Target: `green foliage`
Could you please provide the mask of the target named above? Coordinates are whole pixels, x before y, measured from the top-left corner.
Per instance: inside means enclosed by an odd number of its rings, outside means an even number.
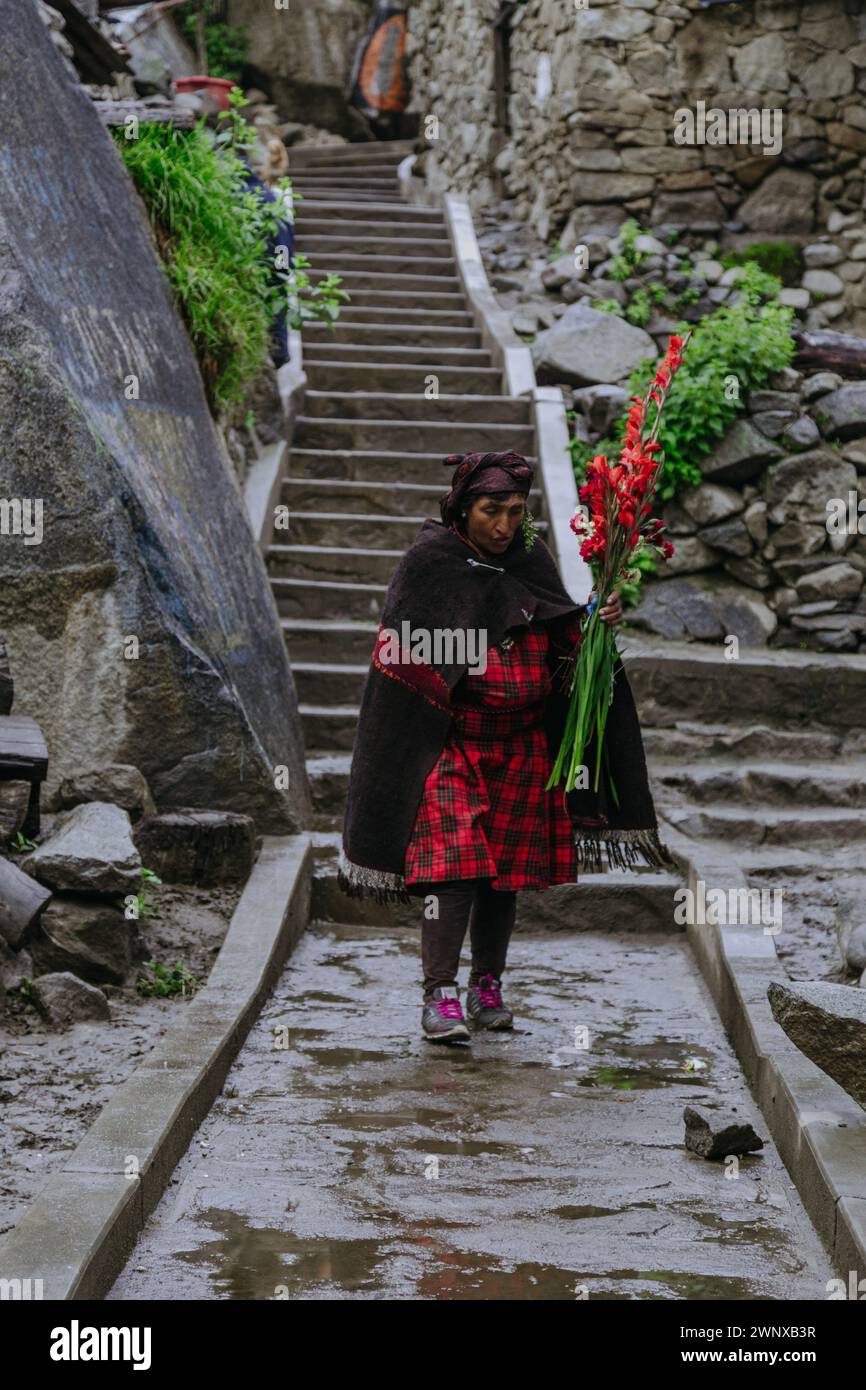
[[[24,836],[20,829],[16,834],[14,839],[11,843],[11,847],[15,852],[24,853],[36,849],[36,844],[31,840]]]
[[[295,256],[293,271],[277,269],[267,255],[267,240],[277,231],[279,204],[265,202],[242,185],[248,169],[236,153],[252,144],[256,136],[239,112],[246,103],[238,88],[231,93],[232,106],[215,138],[201,119],[191,131],[179,131],[167,125],[141,124],[138,139],[126,139],[120,126],[114,132],[119,151],[150,216],[168,279],[198,356],[206,391],[214,409],[222,412],[239,403],[269,357],[271,322],[288,301],[290,322],[296,329],[307,319],[316,318],[332,324],[339,313],[339,298],[349,298],[333,273],[311,286],[305,256]],[[273,189],[278,196],[291,185],[282,179]]]
[[[210,0],[205,0],[205,41],[208,75],[238,82],[248,57],[249,42],[245,26],[232,26],[212,18],[213,6]],[[196,4],[191,0],[189,4],[180,6],[176,12],[181,31],[191,46],[196,51]]]
[[[648,323],[652,315],[652,307],[648,293],[645,288],[639,288],[635,292],[625,312],[625,318],[631,323],[637,326],[642,327]]]
[[[627,610],[636,607],[639,600],[643,579],[655,573],[659,567],[656,557],[648,551],[639,551],[634,557],[632,563],[632,569],[638,572],[638,578],[620,584],[619,588],[623,609]]]
[[[612,313],[620,313],[622,307],[616,299],[599,299],[593,300],[592,307],[598,311]]]
[[[162,881],[155,873],[142,866],[141,873],[141,884],[137,895],[130,895],[137,905],[137,918],[151,918],[157,915],[153,909],[151,898],[146,890],[149,885],[161,885]]]
[[[179,961],[170,967],[153,960],[146,962],[145,968],[151,972],[150,976],[140,975],[137,981],[137,991],[145,997],[154,997],[191,996],[199,987],[199,982],[189,969]]]
[[[787,286],[798,284],[803,272],[803,266],[801,250],[796,244],[786,241],[756,243],[740,251],[728,251],[722,256],[721,263],[725,269],[748,265],[753,263],[759,266],[763,271],[781,281],[782,285]]]
[[[720,307],[695,326],[682,366],[674,379],[664,409],[659,437],[666,461],[657,496],[666,501],[684,487],[693,486],[702,481],[697,459],[710,452],[743,407],[745,392],[765,386],[771,375],[788,365],[795,350],[790,330],[794,311],[778,303],[779,282],[761,271],[757,265],[747,264],[739,285],[739,303]],[[626,423],[624,415],[617,423],[614,437],[590,445],[571,439],[572,458],[580,481],[587,462],[598,453],[617,458]],[[643,393],[657,364],[648,360],[637,367],[629,382],[629,394]],[[728,395],[727,382],[736,381],[736,394]]]

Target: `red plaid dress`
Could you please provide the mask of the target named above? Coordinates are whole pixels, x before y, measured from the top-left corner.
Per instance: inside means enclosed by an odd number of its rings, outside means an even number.
[[[549,635],[546,625],[516,635],[510,648],[492,647],[487,651],[487,669],[482,675],[467,675],[454,692],[455,723],[439,759],[428,776],[405,857],[404,876],[407,884],[490,876],[493,888],[501,891],[543,887],[577,880],[577,855],[562,786],[544,791],[552,767],[543,722],[545,699],[551,688],[547,658]],[[558,631],[572,645],[579,627],[579,615]]]

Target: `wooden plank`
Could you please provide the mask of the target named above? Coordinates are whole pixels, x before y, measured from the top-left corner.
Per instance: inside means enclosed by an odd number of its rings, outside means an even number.
[[[171,105],[148,105],[144,101],[126,100],[115,101],[99,99],[94,101],[94,106],[104,125],[109,127],[124,125],[130,116],[136,116],[141,124],[170,124],[177,129],[192,129],[197,119],[196,114],[188,108]]]

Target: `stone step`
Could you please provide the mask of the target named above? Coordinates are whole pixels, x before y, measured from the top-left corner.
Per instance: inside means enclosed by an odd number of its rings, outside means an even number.
[[[365,174],[339,173],[331,170],[315,171],[308,168],[295,173],[292,181],[293,187],[302,193],[335,190],[352,197],[368,193],[386,200],[398,195],[399,187],[396,172],[381,171],[377,174]]]
[[[478,421],[487,424],[529,425],[531,403],[527,398],[495,395],[441,394],[433,399],[422,392],[352,391],[335,392],[308,388],[305,395],[305,417],[320,418],[416,421]]]
[[[340,478],[316,478],[289,476],[282,479],[280,501],[290,508],[290,523],[293,511],[333,513],[342,507],[346,513],[358,513],[367,505],[374,513],[398,516],[432,516],[439,519],[438,501],[446,492],[445,469],[438,483],[377,482]],[[543,496],[539,488],[532,488],[528,498],[529,505],[536,519],[543,516]],[[437,476],[431,468],[431,480]]]
[[[424,452],[412,453],[384,448],[369,450],[348,450],[304,448],[293,445],[288,465],[294,477],[309,479],[341,479],[362,481],[373,480],[373,487],[384,483],[388,487],[398,482],[440,486],[444,494],[450,482],[450,475],[443,465],[444,454],[440,452]],[[538,462],[530,449],[523,449],[524,456],[533,463]]]
[[[387,275],[388,277],[422,275],[435,282],[441,278],[456,282],[456,263],[452,254],[433,255],[415,253],[414,243],[403,243],[405,250],[396,249],[379,253],[372,249],[369,253],[335,252],[326,248],[318,252],[309,252],[310,269],[331,271],[344,276],[349,273],[369,275],[375,273]],[[300,254],[308,254],[299,247]]]
[[[346,792],[351,764],[351,753],[345,752],[328,753],[324,752],[307,753],[306,766],[313,806],[318,813],[343,814]]]
[[[425,518],[423,514],[403,517],[386,514],[333,512],[303,512],[291,511],[288,531],[279,533],[282,538],[287,536],[294,545],[333,547],[344,545],[359,549],[383,549],[387,551],[408,547],[415,538]]]
[[[801,880],[805,880],[810,888],[815,882],[830,882],[835,886],[845,884],[846,879],[862,881],[864,873],[864,858],[861,844],[822,847],[819,864],[812,848],[761,846],[756,848],[744,846],[737,847],[736,863],[750,884],[775,885],[785,890],[793,884],[802,888]]]
[[[430,324],[434,326],[472,328],[475,322],[473,316],[464,309],[428,309],[420,307],[393,306],[387,307],[368,304],[358,304],[354,302],[340,305],[340,322],[378,322],[384,324]]]
[[[662,803],[661,808],[665,817],[674,827],[693,839],[721,841],[728,845],[750,845],[754,848],[775,847],[799,848],[850,844],[866,840],[866,817],[859,811],[826,807],[822,808],[781,809],[762,803],[756,803],[746,808],[722,806],[700,808],[692,806],[670,807]],[[350,683],[348,675],[342,688],[349,689]]]
[[[378,203],[367,200],[358,202],[350,198],[330,198],[322,201],[312,194],[298,203],[295,213],[296,222],[299,227],[303,219],[308,218],[348,221],[363,219],[368,220],[376,218],[381,226],[382,217],[393,223],[406,224],[423,224],[436,229],[446,225],[442,211],[438,209],[428,209],[403,202],[385,201]]]
[[[779,760],[789,757],[795,760],[835,758],[841,751],[843,734],[826,731],[776,729],[768,724],[742,725],[715,725],[684,721],[671,728],[643,727],[644,749],[654,764],[682,758],[692,761],[704,761],[735,753],[741,758]]]
[[[362,621],[366,620],[376,626],[384,605],[387,584],[364,583],[349,581],[326,581],[272,576],[271,587],[279,614],[284,619],[316,619],[327,622],[339,615],[340,620]]]
[[[439,390],[448,395],[490,396],[502,381],[502,370],[491,367],[451,367],[434,364],[398,364],[391,362],[327,362],[308,355],[303,364],[312,389],[338,395],[355,390],[368,395],[376,391],[411,395],[424,389],[430,376],[436,376]],[[310,353],[315,354],[317,349],[311,346]]]
[[[424,346],[480,348],[482,344],[480,331],[474,328],[427,324],[386,324],[353,320],[344,322],[342,318],[329,326],[306,322],[303,331],[304,357],[314,357],[318,343],[350,343],[356,345],[400,345],[412,348],[417,352]]]
[[[267,549],[268,572],[275,578],[292,578],[344,582],[353,579],[363,584],[388,583],[405,549],[386,550],[375,548],[367,549],[294,544],[274,544]]]
[[[395,197],[392,203],[390,188],[372,188],[348,187],[338,181],[309,182],[302,173],[293,183],[293,193],[301,200],[308,198],[326,206],[330,202],[344,202],[350,199],[356,208],[371,205],[381,206],[386,211],[392,206],[402,205]]]
[[[653,777],[668,801],[674,796],[674,804],[696,803],[700,806],[741,801],[751,804],[762,802],[772,806],[813,806],[819,815],[823,807],[849,808],[862,807],[866,780],[866,759],[858,758],[839,764],[818,764],[811,762],[734,762],[718,761],[687,766],[652,762]]]
[[[367,660],[359,663],[308,662],[302,661],[293,662],[292,669],[299,701],[307,705],[326,705],[332,703],[343,707],[360,700],[364,683],[369,670],[369,653]]]
[[[326,163],[336,159],[364,160],[371,159],[379,162],[390,159],[400,162],[409,154],[414,151],[415,141],[409,138],[402,140],[373,140],[322,144],[314,142],[300,142],[289,147],[290,157]]]
[[[466,298],[462,292],[447,293],[427,292],[409,292],[401,290],[356,287],[351,292],[351,302],[346,301],[345,307],[356,309],[365,309],[374,311],[369,317],[375,322],[380,311],[407,309],[413,311],[432,310],[458,312],[466,312]]]
[[[337,218],[308,215],[306,202],[300,206],[304,209],[295,221],[296,241],[308,237],[329,237],[338,236],[348,244],[356,237],[380,238],[383,232],[383,220],[377,217],[360,215],[355,218]],[[398,229],[400,239],[413,241],[434,238],[450,243],[447,226],[443,217],[439,222],[402,220],[397,224],[388,222],[388,230],[391,235]]]
[[[294,244],[298,251],[311,259],[326,255],[334,257],[344,255],[350,263],[357,258],[375,258],[388,257],[400,261],[408,252],[412,258],[445,258],[453,260],[453,250],[450,238],[443,232],[440,236],[413,237],[409,241],[402,235],[395,237],[387,234],[391,229],[383,226],[377,234],[363,235],[349,231],[341,235],[336,233],[326,235],[308,232],[305,224],[298,223]]]
[[[297,418],[293,448],[347,450],[398,450],[403,447],[407,453],[439,451],[441,459],[454,453],[479,452],[500,452],[512,449],[525,455],[534,448],[534,430],[530,425],[444,420],[430,421],[317,418],[302,415]]]
[[[356,344],[318,340],[308,343],[305,369],[310,361],[348,363],[356,361],[363,365],[388,365],[427,368],[437,366],[466,366],[489,368],[493,365],[489,350],[476,348],[456,348],[435,346],[408,346],[397,344]]]
[[[348,270],[342,261],[325,266],[320,262],[314,266],[310,266],[307,272],[310,281],[314,283],[330,274],[340,275],[341,286],[351,294],[358,290],[388,290],[396,292],[425,294],[430,293],[462,294],[462,286],[456,274],[409,274],[397,274],[374,269],[364,270]]]
[[[400,161],[392,160],[387,162],[347,162],[320,164],[308,162],[295,165],[296,175],[307,181],[312,180],[328,179],[353,184],[371,181],[376,185],[383,184],[393,189]]]
[[[313,617],[280,619],[290,661],[294,667],[295,662],[364,664],[369,663],[375,644],[379,624],[375,620],[355,621],[344,618],[332,620]]]
[[[299,707],[305,746],[318,746],[330,749],[351,751],[354,745],[359,710],[357,704],[350,704],[345,706],[304,704],[299,703]]]

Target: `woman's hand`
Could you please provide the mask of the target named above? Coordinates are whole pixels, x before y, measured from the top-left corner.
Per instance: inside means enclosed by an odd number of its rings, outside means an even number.
[[[615,625],[622,621],[623,611],[619,591],[613,590],[598,615],[602,621],[610,625]],[[597,601],[597,594],[594,589],[589,596],[591,601]]]

